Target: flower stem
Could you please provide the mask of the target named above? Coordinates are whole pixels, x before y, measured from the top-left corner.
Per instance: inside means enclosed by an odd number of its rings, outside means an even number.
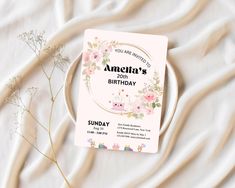
[[[72,188],[69,182],[63,172],[59,164],[58,163],[56,153],[55,151],[53,142],[51,134],[52,117],[54,108],[55,100],[55,99],[59,93],[60,91],[60,89],[56,95],[56,97],[54,97],[52,91],[52,87],[50,79],[48,79],[49,85],[50,91],[51,89],[50,95],[51,93],[51,107],[49,116],[48,129],[48,134],[49,138],[52,151],[54,160],[54,162],[56,166],[63,178],[66,183],[66,184],[68,188]],[[52,76],[48,77],[51,78],[51,77]]]
[[[55,162],[54,162],[59,171],[63,178],[68,188],[72,188],[72,186],[70,184],[68,180],[64,174],[59,164],[58,163],[57,159]]]

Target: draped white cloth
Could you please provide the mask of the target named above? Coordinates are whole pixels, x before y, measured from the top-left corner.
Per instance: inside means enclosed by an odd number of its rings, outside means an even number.
[[[0,0],[0,44],[1,54],[0,73],[1,77],[0,102],[0,188],[44,188],[66,187],[57,168],[41,155],[28,143],[15,133],[14,114],[16,107],[4,104],[4,99],[12,94],[7,85],[12,77],[19,76],[18,84],[21,90],[34,86],[40,88],[31,106],[33,113],[43,122],[47,122],[49,111],[49,88],[39,66],[41,61],[45,67],[49,66],[47,58],[48,54],[41,54],[40,59],[23,43],[18,39],[18,35],[29,30],[45,31],[48,39],[46,46],[65,45],[65,54],[72,60],[78,56],[82,48],[82,41],[83,31],[87,28],[99,28],[117,31],[124,31],[167,35],[169,39],[168,59],[175,71],[179,85],[179,97],[176,111],[168,128],[160,138],[160,148],[158,154],[145,154],[96,150],[91,150],[77,147],[73,145],[75,127],[66,110],[62,92],[58,97],[52,119],[53,124],[52,129],[53,140],[60,164],[65,174],[73,187],[97,188],[116,187],[143,187],[186,188],[190,187],[201,188],[209,188],[218,187],[231,188],[235,187],[235,78],[235,0],[229,0],[96,0],[57,0],[53,1],[45,0],[38,1],[26,0],[17,1],[13,0]],[[50,153],[49,141],[46,135],[38,129],[34,133],[35,122],[26,115],[18,120],[23,128],[24,133],[34,135],[33,140],[41,149],[45,153]],[[54,87],[63,82],[64,75],[57,71],[53,82]],[[27,95],[23,94],[23,100],[28,104]]]

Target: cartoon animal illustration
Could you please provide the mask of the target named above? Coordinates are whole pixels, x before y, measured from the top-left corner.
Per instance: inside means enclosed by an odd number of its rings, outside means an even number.
[[[142,150],[145,146],[145,144],[141,144],[142,145],[138,145],[137,149],[139,153],[140,152],[142,151]]]
[[[127,144],[124,148],[124,151],[133,151],[133,149],[128,145]]]
[[[91,138],[87,140],[89,141],[87,142],[89,142],[91,147],[94,148],[95,146],[95,140],[94,142]]]
[[[99,149],[107,149],[107,146],[104,145],[104,143],[100,143],[98,146]]]
[[[113,150],[119,150],[120,146],[118,144],[114,143],[112,147]]]
[[[112,107],[113,110],[122,111],[126,110],[124,108],[125,104],[120,102],[113,102]]]
[[[127,98],[126,96],[128,96],[124,91],[124,89],[119,90],[116,94],[113,93],[112,105],[112,109],[116,111],[126,111],[125,106],[126,108],[126,99],[127,101],[126,97]]]
[[[90,138],[89,137],[88,142],[89,142],[91,147],[94,148],[95,146],[95,141]]]

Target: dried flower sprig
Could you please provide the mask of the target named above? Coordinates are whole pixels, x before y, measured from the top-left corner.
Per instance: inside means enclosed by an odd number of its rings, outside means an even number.
[[[63,72],[65,72],[67,69],[70,61],[68,57],[66,56],[61,55],[64,53],[64,46],[62,45],[58,45],[60,46],[49,47],[44,50],[50,54],[53,54],[51,55],[53,58],[53,62],[56,68],[57,68]]]
[[[40,55],[41,51],[44,46],[46,42],[45,37],[45,32],[43,31],[44,32],[40,32],[33,30],[32,30],[28,32],[23,32],[23,33],[19,35],[19,39],[20,39],[27,44],[34,53],[38,56]]]
[[[19,127],[17,127],[15,132],[17,133],[29,144],[38,152],[53,163],[57,168],[66,183],[67,187],[71,188],[72,187],[69,182],[58,162],[56,153],[54,147],[54,145],[51,134],[52,120],[53,113],[55,102],[57,98],[63,87],[63,84],[57,88],[59,89],[53,92],[52,81],[54,73],[56,68],[64,72],[65,72],[68,65],[70,61],[68,57],[63,55],[64,46],[57,46],[49,47],[44,50],[46,42],[45,36],[45,32],[40,32],[32,30],[31,31],[20,34],[19,37],[35,54],[39,59],[43,49],[52,59],[52,67],[49,71],[45,69],[41,63],[40,65],[43,73],[47,80],[49,88],[50,101],[51,101],[50,107],[50,111],[47,124],[42,123],[33,113],[31,109],[32,102],[38,91],[38,88],[34,87],[29,87],[31,88],[26,89],[25,94],[27,94],[29,98],[29,105],[26,106],[23,101],[21,91],[18,83],[17,82],[17,78],[13,78],[8,86],[8,88],[12,90],[12,95],[5,99],[5,102],[13,105],[18,108],[18,112],[17,116],[19,117],[19,112],[21,117],[26,113],[31,116],[31,117],[39,127],[43,129],[47,133],[49,140],[52,153],[52,156],[49,156],[42,151],[37,145],[33,143],[29,137],[31,135],[25,135],[20,131],[18,131]],[[20,127],[20,122],[17,121],[16,124]]]

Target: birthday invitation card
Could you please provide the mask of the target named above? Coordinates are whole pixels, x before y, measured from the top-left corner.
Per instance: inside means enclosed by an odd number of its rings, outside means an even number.
[[[85,30],[80,77],[78,96],[78,106],[76,128],[75,141],[76,145],[86,147],[115,150],[119,150],[139,152],[156,153],[158,149],[159,131],[161,119],[161,113],[165,73],[167,48],[168,39],[164,36],[108,31],[92,29]]]

